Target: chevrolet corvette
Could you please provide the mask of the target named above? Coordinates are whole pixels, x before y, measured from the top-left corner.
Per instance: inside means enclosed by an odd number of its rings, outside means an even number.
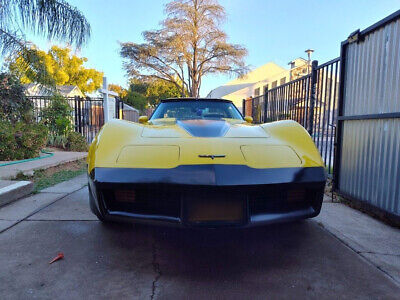
[[[88,160],[89,197],[91,211],[102,221],[127,221],[188,227],[202,226],[211,228],[225,226],[247,227],[314,217],[320,213],[326,179],[324,164],[318,151],[306,130],[295,121],[285,120],[257,125],[252,123],[251,117],[243,117],[231,101],[220,99],[204,99],[182,98],[162,100],[150,118],[141,116],[138,123],[121,120],[113,120],[105,124],[90,146]]]

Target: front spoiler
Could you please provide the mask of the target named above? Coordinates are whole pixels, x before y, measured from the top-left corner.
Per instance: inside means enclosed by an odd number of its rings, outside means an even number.
[[[271,213],[251,215],[247,209],[243,223],[235,224],[220,222],[198,224],[194,226],[217,227],[225,226],[248,227],[295,220],[313,217],[319,214],[322,202],[326,176],[325,169],[321,167],[301,168],[289,168],[257,169],[242,165],[184,165],[171,169],[141,169],[119,168],[94,168],[89,177],[89,185],[97,209],[102,212],[106,220],[135,222],[184,227],[191,227],[195,225],[187,223],[183,208],[180,217],[175,217],[152,214],[141,214],[119,211],[111,211],[107,209],[101,191],[105,189],[112,190],[121,188],[128,189],[136,186],[165,185],[177,188],[191,189],[202,188],[218,188],[240,192],[250,189],[261,189],[271,186],[278,186],[283,190],[292,187],[303,187],[316,191],[315,196],[310,206],[302,209],[278,213]],[[182,201],[182,207],[186,205]]]

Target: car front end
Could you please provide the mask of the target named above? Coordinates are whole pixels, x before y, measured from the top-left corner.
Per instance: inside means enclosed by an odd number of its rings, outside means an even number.
[[[93,142],[89,152],[88,163],[89,191],[92,211],[103,221],[126,221],[188,227],[217,227],[224,226],[247,227],[314,217],[320,213],[326,178],[325,168],[318,151],[304,128],[292,121],[283,121],[260,125],[248,124],[242,120],[220,119],[205,120],[201,119],[180,120],[175,118],[152,119],[147,124],[138,124],[117,120],[107,123]]]

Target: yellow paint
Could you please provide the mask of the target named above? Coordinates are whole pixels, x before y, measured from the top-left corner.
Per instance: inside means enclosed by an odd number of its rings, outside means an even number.
[[[144,145],[129,145],[124,147],[123,147],[121,151],[118,156],[116,163],[118,167],[129,167],[133,164],[138,168],[146,168],[149,162],[155,157],[157,157],[159,164],[159,168],[169,168],[174,167],[178,164],[179,158],[179,146],[156,145],[158,146]]]
[[[138,122],[139,120],[139,123],[145,124],[144,123],[148,122],[148,116],[140,116]]]
[[[246,122],[251,123],[253,123],[253,118],[250,116],[245,116],[244,118]]]
[[[287,146],[267,145],[247,145],[243,146],[240,146],[248,166],[255,168],[262,165],[267,165],[271,168],[294,167],[294,166],[301,167],[301,161],[295,152],[291,148]],[[266,153],[263,155],[260,153]]]
[[[317,149],[305,129],[294,121],[281,121],[257,125],[232,120],[230,129],[224,137],[208,138],[194,137],[177,125],[174,120],[166,120],[165,126],[161,121],[151,121],[146,124],[140,124],[119,120],[112,120],[105,125],[92,143],[88,155],[88,169],[89,173],[94,167],[151,168],[171,168],[181,165],[208,164],[221,164],[246,165],[255,168],[302,167],[318,167],[323,166],[323,162]],[[225,155],[225,158],[200,158],[199,155]],[[151,122],[159,125],[154,125]]]

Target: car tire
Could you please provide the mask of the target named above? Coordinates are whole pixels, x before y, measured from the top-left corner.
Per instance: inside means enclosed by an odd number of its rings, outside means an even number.
[[[89,200],[90,208],[93,214],[95,214],[99,221],[104,222],[102,223],[107,223],[109,222],[105,219],[104,214],[99,211],[95,203],[95,200],[93,196],[89,185]]]

